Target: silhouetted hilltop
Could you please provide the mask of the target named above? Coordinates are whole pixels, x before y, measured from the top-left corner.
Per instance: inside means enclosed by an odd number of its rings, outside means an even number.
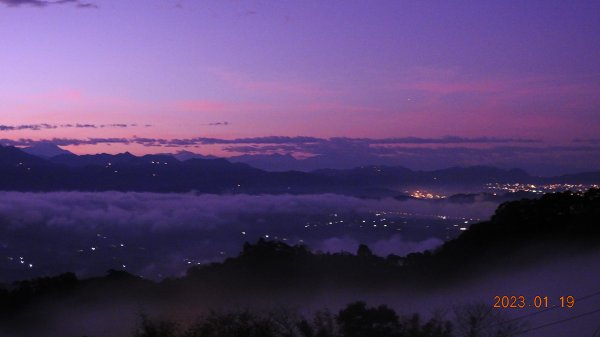
[[[474,224],[466,231],[456,238],[447,242],[433,253],[419,253],[409,254],[406,259],[406,269],[427,270],[439,272],[452,273],[477,263],[486,264],[491,267],[496,261],[511,261],[511,257],[522,251],[527,251],[527,256],[515,263],[515,265],[529,261],[538,261],[542,258],[562,253],[566,251],[583,250],[600,246],[600,189],[591,189],[584,193],[567,192],[546,194],[538,199],[525,199],[503,203],[498,208],[490,220]]]
[[[205,266],[197,266],[189,269],[186,277],[180,280],[172,280],[175,284],[179,282],[196,284],[201,283],[207,283],[211,286],[221,287],[225,283],[233,289],[245,289],[249,286],[254,289],[285,289],[290,287],[307,290],[323,287],[341,285],[348,287],[361,287],[367,284],[374,285],[383,285],[401,276],[400,257],[392,255],[386,258],[373,255],[367,246],[361,245],[355,256],[350,253],[313,253],[306,247],[302,245],[291,246],[281,242],[260,239],[256,244],[245,244],[243,250],[238,257],[228,259],[221,263],[217,263]]]

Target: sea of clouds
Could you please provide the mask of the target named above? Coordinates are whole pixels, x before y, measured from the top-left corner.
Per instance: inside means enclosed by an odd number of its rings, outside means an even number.
[[[0,283],[69,271],[85,276],[104,274],[108,269],[123,269],[155,279],[183,274],[189,266],[223,260],[238,254],[244,242],[255,242],[260,237],[287,241],[291,244],[304,243],[312,249],[326,252],[355,251],[360,243],[367,243],[376,255],[402,254],[436,248],[443,240],[415,227],[410,232],[368,231],[349,226],[348,220],[343,225],[314,227],[313,224],[325,223],[334,214],[338,214],[338,219],[352,219],[378,211],[399,211],[417,214],[443,214],[448,216],[488,218],[497,205],[492,203],[454,204],[445,202],[399,201],[392,199],[372,200],[331,194],[313,195],[220,195],[172,194],[105,192],[63,192],[41,193],[0,192],[0,267],[3,271]]]

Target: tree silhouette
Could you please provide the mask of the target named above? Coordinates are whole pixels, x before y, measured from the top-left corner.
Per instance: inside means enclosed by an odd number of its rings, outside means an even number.
[[[364,244],[360,244],[357,250],[357,256],[362,257],[366,257],[366,258],[374,256],[371,250],[368,246]]]
[[[527,325],[519,320],[510,320],[506,312],[495,310],[485,303],[478,302],[460,306],[455,308],[456,322],[456,328],[459,336],[470,337],[509,337],[524,331]]]
[[[172,321],[164,320],[153,320],[149,319],[146,315],[141,315],[141,326],[134,332],[134,337],[175,337],[179,336],[179,329],[178,324]]]
[[[367,336],[374,337],[387,337],[394,336],[400,327],[399,322],[399,318],[393,310],[384,305],[374,308],[368,308],[365,302],[360,301],[349,305],[344,309],[340,311],[337,317],[337,321],[340,327],[340,335],[343,337],[363,337]]]

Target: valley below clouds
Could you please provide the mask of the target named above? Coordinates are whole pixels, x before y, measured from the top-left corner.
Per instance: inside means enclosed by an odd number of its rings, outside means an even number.
[[[3,283],[72,271],[83,277],[102,275],[109,269],[124,270],[155,280],[183,275],[188,268],[237,256],[245,242],[255,242],[260,238],[283,241],[289,244],[306,244],[312,251],[329,252],[356,252],[359,244],[365,243],[378,255],[385,256],[389,254],[403,255],[435,248],[446,240],[459,234],[462,227],[479,219],[485,220],[490,217],[498,204],[490,202],[459,204],[442,201],[399,201],[392,199],[362,199],[332,194],[294,196],[290,195],[249,195],[171,194],[106,192],[71,192],[37,193],[0,192],[0,266],[4,271],[0,279]]]

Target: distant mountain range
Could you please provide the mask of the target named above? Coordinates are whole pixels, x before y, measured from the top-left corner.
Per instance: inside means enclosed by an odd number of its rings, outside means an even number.
[[[129,153],[116,154],[77,155],[49,144],[28,148],[0,147],[0,190],[33,191],[104,191],[111,190],[124,191],[181,192],[196,191],[202,193],[267,193],[271,194],[340,193],[368,197],[395,196],[405,188],[427,186],[474,186],[489,183],[596,183],[600,182],[600,172],[593,172],[547,178],[533,177],[519,169],[506,170],[487,166],[455,167],[441,170],[427,171],[416,171],[402,167],[380,166],[368,166],[342,170],[336,169],[325,169],[308,172],[293,171],[271,172],[256,168],[244,163],[236,163],[220,158],[208,157],[198,158],[192,153],[188,153],[135,156]]]
[[[362,166],[400,166],[409,167],[415,170],[426,170],[441,169],[454,166],[465,166],[465,154],[449,148],[442,156],[441,151],[435,154],[424,148],[422,153],[403,156],[381,156],[363,153],[359,151],[353,152],[344,151],[338,152],[332,151],[307,157],[298,158],[290,154],[262,154],[258,153],[228,156],[227,161],[245,163],[251,166],[268,171],[287,171],[291,170],[309,172],[321,169],[350,169]],[[597,171],[598,167],[593,165],[593,160],[589,161],[589,166],[583,165],[576,168],[567,160],[554,160],[544,163],[538,162],[534,163],[522,159],[519,164],[515,164],[489,156],[481,165],[496,167],[507,169],[518,167],[537,176],[549,177],[564,174],[576,174],[582,172]],[[207,159],[216,157],[202,155],[187,151],[181,151],[172,155],[182,160],[193,158]]]

